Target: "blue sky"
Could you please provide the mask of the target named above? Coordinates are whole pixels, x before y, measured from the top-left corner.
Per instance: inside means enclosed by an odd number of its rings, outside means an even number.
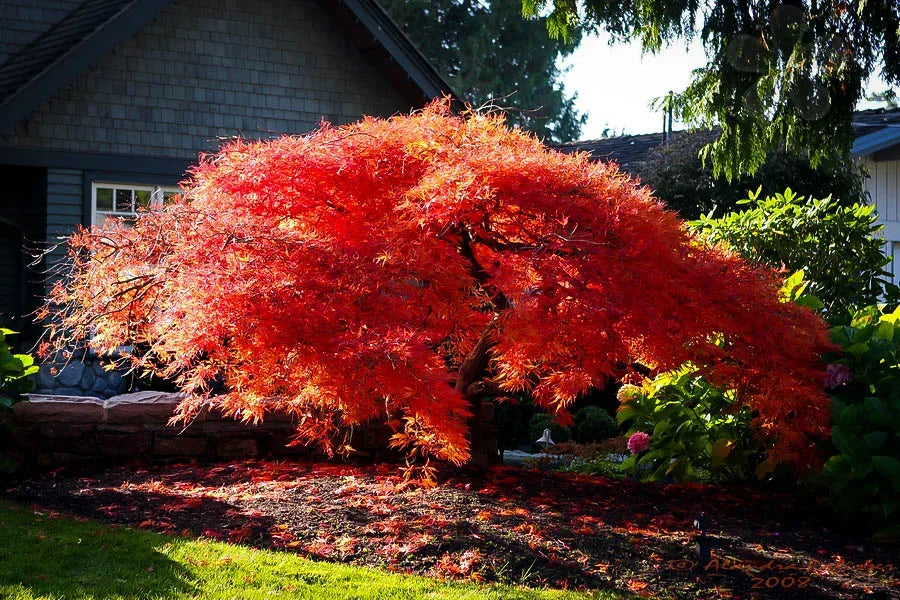
[[[582,131],[582,140],[601,137],[604,129],[610,127],[616,135],[623,131],[627,134],[659,132],[662,127],[662,114],[651,110],[648,105],[654,98],[665,94],[670,90],[680,91],[689,83],[692,70],[706,64],[701,45],[696,42],[687,48],[683,43],[671,46],[657,55],[642,56],[639,43],[608,45],[608,37],[594,35],[583,38],[580,47],[562,63],[570,68],[563,78],[567,92],[578,93],[576,105],[581,112],[588,115],[588,121]],[[869,84],[870,91],[882,91],[886,87],[879,78]],[[859,108],[872,107],[867,104]]]

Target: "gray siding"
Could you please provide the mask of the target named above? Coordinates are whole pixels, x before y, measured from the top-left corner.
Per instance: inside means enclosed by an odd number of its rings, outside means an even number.
[[[65,259],[66,250],[61,238],[70,234],[82,223],[83,203],[83,174],[81,170],[50,168],[47,173],[47,216],[46,233],[47,239],[50,244],[60,243],[48,253],[46,267],[52,275],[54,265]],[[48,286],[53,284],[53,276],[48,281]]]
[[[892,259],[887,268],[893,275],[894,283],[900,283],[900,160],[875,160],[870,156],[863,159],[862,164],[870,176],[863,185],[870,198],[870,203],[874,205],[878,214],[878,223],[884,225],[883,234],[885,241],[885,252]]]
[[[0,19],[3,23],[3,34],[0,38],[0,64],[54,25],[80,4],[84,0],[0,0]]]
[[[335,122],[353,121],[363,114],[386,116],[410,108],[313,0],[261,0],[251,3],[240,0],[183,0],[162,10],[157,20],[100,61],[95,69],[82,74],[53,100],[42,105],[6,139],[0,138],[0,145],[13,147],[193,159],[198,152],[215,150],[223,137],[266,137],[281,133],[304,133],[316,127],[322,118]]]

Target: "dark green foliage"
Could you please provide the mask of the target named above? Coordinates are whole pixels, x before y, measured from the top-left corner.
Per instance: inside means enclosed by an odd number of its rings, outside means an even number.
[[[505,450],[516,449],[522,445],[529,444],[536,438],[529,438],[530,430],[530,420],[534,411],[533,404],[528,400],[521,399],[514,401],[506,399],[504,401],[495,403],[494,420],[497,431],[498,442],[500,449]]]
[[[6,338],[16,333],[8,329],[0,328],[0,473],[8,473],[14,471],[18,466],[18,462],[7,456],[4,450],[4,440],[14,428],[10,411],[13,404],[23,400],[22,394],[29,392],[34,384],[30,378],[40,368],[35,364],[32,356],[25,354],[14,354]]]
[[[12,347],[6,342],[6,337],[16,333],[6,328],[0,328],[0,409],[7,409],[22,399],[21,395],[31,390],[33,383],[28,377],[38,371],[38,366],[34,364],[34,359],[28,354],[12,354]]]
[[[598,442],[615,436],[618,430],[618,426],[615,420],[608,412],[601,408],[596,406],[587,406],[574,413],[575,424],[574,431],[574,437],[575,441],[585,444]]]
[[[720,390],[712,386],[687,365],[676,371],[661,374],[640,387],[628,386],[621,391],[622,404],[617,414],[619,424],[628,426],[628,436],[638,431],[650,434],[650,449],[631,456],[621,465],[624,471],[655,481],[668,478],[678,481],[695,480],[708,477],[724,480],[746,479],[752,476],[762,457],[761,448],[752,433],[750,409],[736,404],[733,392]]]
[[[839,205],[849,206],[855,203],[864,204],[863,173],[854,161],[849,161],[830,168],[813,169],[805,155],[787,152],[781,149],[770,152],[765,161],[753,175],[742,175],[729,182],[723,177],[715,177],[710,165],[704,165],[698,154],[702,147],[715,139],[717,134],[713,132],[689,133],[678,134],[668,143],[654,149],[640,170],[641,178],[670,209],[678,211],[683,219],[696,219],[713,211],[720,216],[737,209],[741,194],[760,189],[763,196],[775,195],[789,187],[797,193],[812,198],[823,198],[830,195]]]
[[[844,370],[844,376],[830,382],[834,399],[832,439],[836,454],[827,461],[821,473],[821,478],[829,487],[831,505],[839,512],[864,513],[879,530],[879,537],[900,538],[900,309],[887,313],[875,305],[856,311],[849,324],[834,327],[831,331],[833,339],[843,350],[836,368]]]
[[[523,20],[519,0],[493,0],[489,3],[479,0],[385,0],[380,3],[422,52],[447,79],[461,97],[475,107],[490,103],[506,109],[510,122],[551,141],[561,142],[577,139],[586,118],[575,110],[574,97],[565,95],[560,79],[562,74],[558,59],[571,53],[579,41],[576,33],[570,41],[565,42],[548,39],[543,20]]]
[[[750,194],[746,209],[717,219],[704,216],[688,225],[709,241],[724,243],[749,260],[790,271],[804,270],[808,293],[821,299],[828,317],[841,319],[851,308],[875,303],[886,297],[896,297],[897,287],[887,281],[890,275],[884,269],[890,260],[882,252],[882,240],[875,235],[880,229],[873,206],[855,204],[848,207],[828,198],[821,200],[802,198],[788,189],[783,193],[761,199],[757,193]]]
[[[783,146],[790,152],[808,152],[813,165],[848,161],[853,138],[850,115],[863,95],[863,82],[877,72],[889,86],[900,82],[900,5],[892,0],[823,3],[804,0],[786,3],[763,0],[698,0],[642,1],[588,0],[582,4],[573,0],[523,0],[523,11],[531,15],[550,13],[547,23],[551,35],[564,38],[581,29],[607,30],[615,41],[639,39],[645,51],[656,52],[677,41],[700,37],[706,50],[707,64],[696,71],[691,85],[675,98],[675,109],[680,119],[701,130],[722,126],[722,135],[705,149],[715,172],[731,177],[758,169],[771,151]]]
[[[572,437],[570,428],[562,426],[554,420],[552,415],[540,412],[536,412],[532,417],[529,423],[529,440],[532,444],[543,435],[544,429],[550,429],[552,438],[554,442],[558,443],[570,441]]]

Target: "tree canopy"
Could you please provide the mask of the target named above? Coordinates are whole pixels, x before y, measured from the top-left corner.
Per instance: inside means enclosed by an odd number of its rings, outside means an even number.
[[[799,194],[812,198],[832,197],[837,204],[844,206],[866,203],[863,171],[855,161],[849,161],[813,169],[805,155],[786,151],[780,148],[768,153],[765,161],[754,174],[735,177],[730,183],[721,177],[714,177],[711,165],[704,165],[698,154],[702,148],[716,139],[718,132],[677,133],[672,140],[653,149],[639,170],[641,178],[670,209],[677,211],[682,218],[695,219],[712,212],[719,217],[741,208],[738,204],[751,191],[761,189],[763,196],[776,194],[790,188]]]
[[[695,71],[692,83],[675,98],[674,109],[687,124],[704,129],[720,126],[723,134],[705,148],[704,156],[712,159],[716,175],[723,174],[728,178],[758,169],[768,153],[782,145],[789,151],[808,151],[812,165],[848,159],[853,139],[850,120],[867,78],[878,72],[889,86],[900,83],[900,5],[894,0],[864,0],[856,2],[834,2],[746,0],[674,0],[663,2],[636,0],[622,2],[607,0],[522,0],[525,15],[548,14],[547,23],[551,35],[565,39],[581,29],[606,30],[615,41],[639,39],[645,51],[656,52],[679,39],[701,38],[709,62]]]
[[[50,346],[61,349],[81,341],[105,356],[131,343],[133,364],[174,379],[188,396],[179,412],[185,419],[210,404],[244,420],[260,420],[273,411],[296,416],[300,439],[334,451],[346,450],[343,429],[376,419],[395,429],[394,444],[431,456],[462,463],[470,456],[467,421],[479,399],[530,392],[536,405],[570,422],[566,408],[580,395],[612,378],[635,376],[634,361],[652,370],[670,370],[690,361],[713,382],[734,388],[755,409],[757,432],[771,444],[773,456],[804,466],[815,460],[811,447],[828,429],[829,401],[822,388],[824,370],[817,357],[830,346],[824,324],[811,310],[779,299],[780,275],[720,248],[703,245],[647,190],[609,164],[591,164],[584,154],[564,156],[491,114],[451,115],[445,101],[413,114],[320,129],[308,135],[265,141],[233,141],[195,167],[182,196],[166,207],[141,214],[132,227],[81,230],[70,239],[71,277],[55,285],[45,311],[54,321],[48,330]]]
[[[566,95],[560,80],[562,75],[558,60],[573,51],[579,41],[576,31],[565,41],[548,39],[543,20],[522,20],[520,0],[384,0],[381,4],[416,45],[445,77],[463,99],[475,107],[492,103],[507,110],[509,122],[549,140],[559,142],[577,139],[585,119],[574,107],[575,95]]]

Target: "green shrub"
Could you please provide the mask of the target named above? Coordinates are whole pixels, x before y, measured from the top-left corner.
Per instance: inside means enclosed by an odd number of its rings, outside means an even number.
[[[16,403],[24,399],[21,395],[31,390],[33,383],[29,376],[37,372],[39,368],[34,362],[34,358],[26,354],[13,354],[11,346],[7,343],[6,338],[16,333],[8,329],[0,328],[0,473],[12,473],[18,466],[18,462],[5,453],[4,438],[8,438],[14,427],[9,409]]]
[[[781,149],[771,152],[755,174],[738,176],[731,180],[713,175],[711,163],[704,164],[700,156],[701,149],[719,136],[717,131],[701,131],[694,133],[680,133],[667,143],[656,147],[650,154],[639,170],[641,178],[668,207],[679,212],[682,218],[695,219],[712,211],[719,216],[732,211],[740,199],[736,191],[761,189],[763,194],[773,194],[784,190],[787,186],[808,197],[824,197],[830,194],[842,205],[848,206],[855,202],[864,202],[863,175],[859,166],[851,161],[812,169],[807,156]]]
[[[34,384],[28,377],[38,371],[38,366],[34,364],[34,359],[28,354],[13,354],[11,346],[7,343],[6,338],[16,333],[8,329],[0,328],[0,408],[7,409],[22,399],[22,394],[29,392]]]
[[[900,538],[900,308],[887,314],[879,306],[869,306],[855,312],[849,324],[832,327],[831,332],[833,341],[841,346],[843,352],[838,360],[829,365],[829,375],[825,386],[830,387],[834,401],[831,440],[837,453],[827,461],[820,475],[821,481],[828,485],[830,503],[837,512],[865,513],[882,537]]]
[[[829,198],[807,200],[788,189],[784,193],[760,199],[759,191],[740,203],[751,205],[746,210],[731,213],[719,219],[704,217],[690,223],[690,227],[708,241],[724,243],[749,260],[776,268],[784,267],[791,271],[804,270],[809,284],[807,292],[822,300],[828,318],[840,318],[853,308],[897,297],[898,289],[888,281],[890,274],[883,269],[889,262],[882,249],[883,240],[876,236],[881,227],[877,224],[873,206],[855,204],[845,208]]]
[[[678,481],[706,479],[732,480],[750,478],[762,457],[762,449],[754,437],[750,426],[751,418],[750,410],[737,404],[734,393],[713,387],[688,364],[677,370],[661,374],[640,386],[624,386],[620,392],[622,403],[617,414],[619,425],[629,425],[627,436],[639,431],[650,435],[650,445],[648,450],[630,456],[622,465],[623,470],[649,480],[672,479]]]
[[[574,436],[575,441],[585,444],[598,442],[615,436],[618,430],[618,426],[614,418],[603,408],[596,406],[586,406],[575,413],[574,417],[575,421]]]
[[[500,449],[505,450],[515,449],[525,444],[530,444],[536,438],[530,439],[530,419],[534,411],[532,402],[524,398],[513,400],[506,400],[495,403],[494,420],[497,431],[498,442]]]
[[[567,427],[562,426],[554,420],[552,415],[540,412],[536,412],[532,417],[529,423],[529,440],[532,444],[543,435],[544,429],[550,429],[553,441],[557,443],[566,442],[571,440],[571,429]]]

